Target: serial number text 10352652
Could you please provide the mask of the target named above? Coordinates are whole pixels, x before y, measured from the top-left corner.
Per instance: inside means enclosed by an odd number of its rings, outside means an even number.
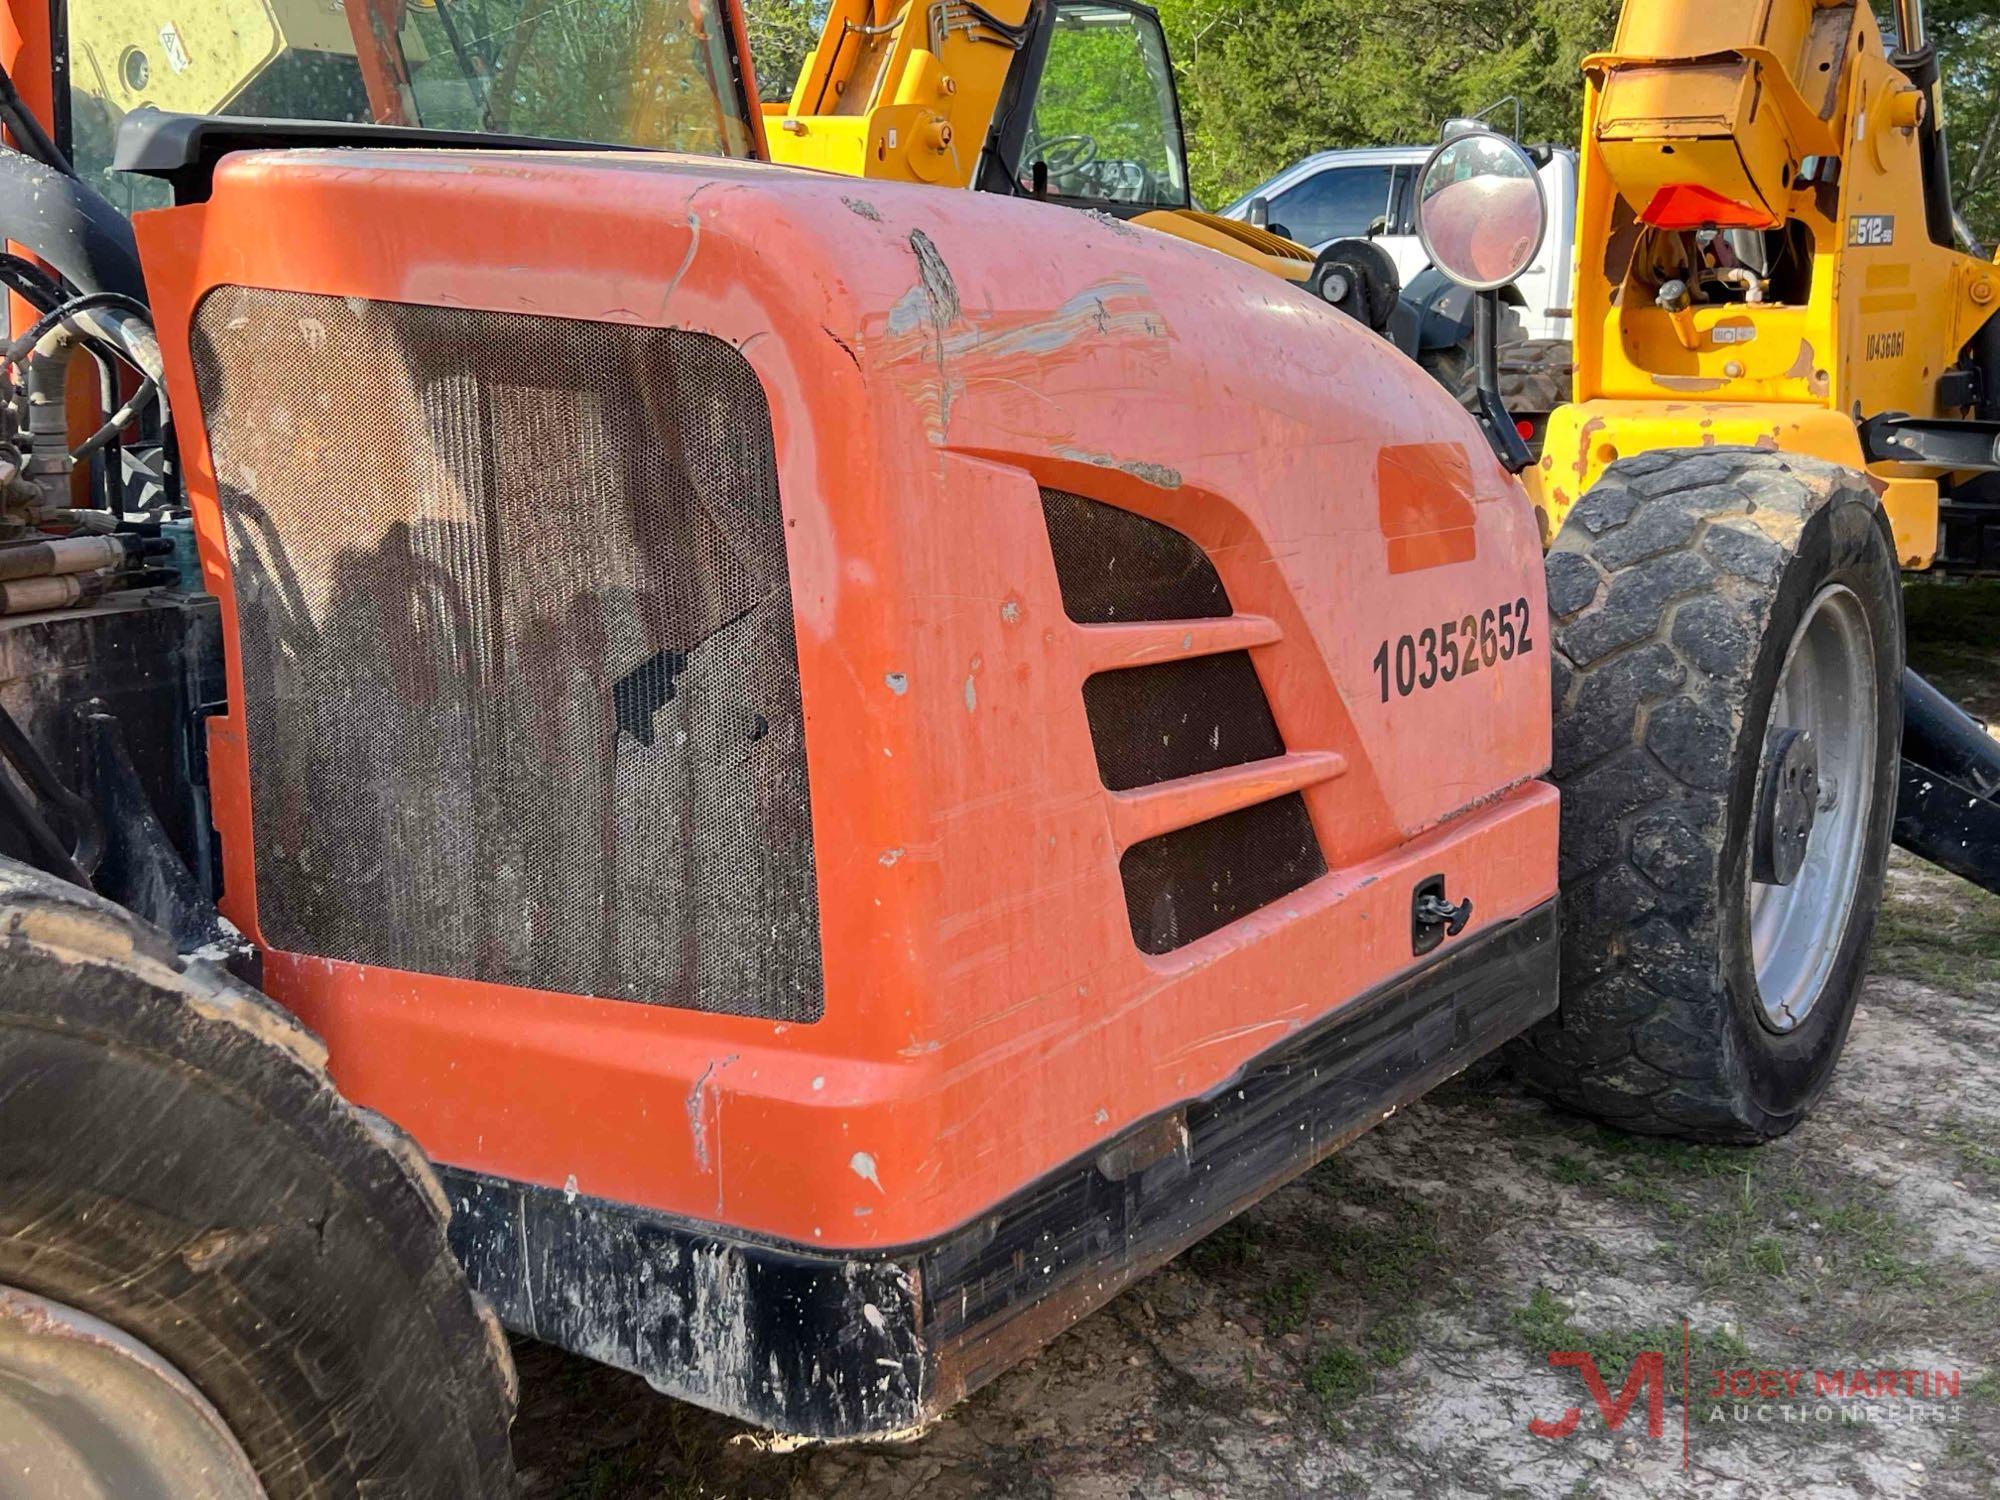
[[[1389,702],[1392,691],[1400,698],[1469,676],[1534,650],[1528,601],[1520,597],[1511,603],[1504,603],[1382,642],[1372,660],[1382,702]]]

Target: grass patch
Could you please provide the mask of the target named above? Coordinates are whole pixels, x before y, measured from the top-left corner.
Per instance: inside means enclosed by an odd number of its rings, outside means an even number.
[[[1663,1356],[1672,1388],[1685,1357],[1697,1373],[1744,1366],[1750,1362],[1749,1349],[1738,1335],[1728,1329],[1684,1329],[1679,1323],[1588,1329],[1576,1323],[1573,1308],[1539,1285],[1526,1305],[1514,1309],[1509,1319],[1521,1343],[1534,1356],[1544,1359],[1553,1351],[1578,1351],[1591,1355],[1604,1381],[1615,1390],[1641,1355],[1656,1351]]]
[[[1339,1407],[1350,1403],[1371,1388],[1373,1378],[1367,1360],[1360,1352],[1346,1345],[1331,1345],[1319,1351],[1306,1373],[1305,1384],[1311,1394],[1328,1407]]]
[[[1399,1215],[1426,1210],[1423,1204],[1413,1202],[1395,1186],[1354,1169],[1344,1154],[1336,1153],[1311,1171],[1305,1180],[1315,1193],[1335,1199],[1348,1206],[1372,1209]]]
[[[1315,1169],[1305,1181],[1315,1198],[1301,1221],[1263,1244],[1264,1261],[1251,1302],[1268,1335],[1283,1339],[1311,1326],[1324,1330],[1283,1356],[1329,1432],[1345,1432],[1338,1410],[1374,1384],[1376,1372],[1394,1369],[1412,1358],[1420,1343],[1417,1308],[1448,1302],[1463,1288],[1455,1273],[1459,1259],[1477,1240],[1457,1219],[1450,1203],[1436,1203],[1360,1172],[1336,1157]]]
[[[1658,1177],[1713,1178],[1736,1173],[1755,1148],[1704,1146],[1673,1140],[1631,1134],[1600,1126],[1595,1129],[1595,1145],[1607,1154],[1622,1158],[1620,1166]]]
[[[2000,640],[2000,584],[1990,580],[1964,581],[1925,578],[1908,580],[1903,590],[1910,665],[1984,718],[2000,717],[2000,652],[1993,643]]]
[[[1782,1158],[1752,1159],[1739,1168],[1728,1193],[1693,1220],[1689,1246],[1694,1268],[1708,1285],[1741,1286],[1761,1279],[1789,1283],[1829,1278],[1856,1292],[1929,1287],[1937,1279],[1931,1266],[1907,1254],[1906,1246],[1922,1243],[1921,1237],[1892,1214],[1850,1196],[1832,1196],[1807,1184]]]
[[[1752,1242],[1749,1248],[1748,1257],[1753,1267],[1767,1276],[1782,1278],[1786,1273],[1785,1248],[1783,1242],[1773,1236],[1763,1236]]]
[[[1875,972],[1909,979],[1958,994],[2000,990],[2000,898],[1897,850],[1891,852],[1889,879],[1879,914],[1870,965]]]
[[[1265,1289],[1261,1299],[1261,1307],[1267,1331],[1276,1336],[1283,1336],[1303,1326],[1310,1312],[1315,1280],[1309,1273],[1298,1272]]]
[[[1242,1216],[1221,1226],[1187,1251],[1187,1262],[1194,1271],[1205,1276],[1222,1275],[1247,1269],[1264,1259],[1264,1247],[1255,1225]]]
[[[1818,1222],[1830,1250],[1829,1269],[1857,1269],[1878,1288],[1924,1286],[1935,1278],[1930,1267],[1909,1257],[1903,1247],[1922,1241],[1919,1235],[1890,1213],[1855,1203],[1829,1204],[1810,1194],[1795,1194],[1790,1197],[1800,1213],[1813,1215],[1810,1222]]]
[[[1982,1443],[1971,1434],[1955,1430],[1947,1441],[1944,1457],[1948,1465],[1976,1475],[1989,1476],[1995,1472],[1993,1457]]]
[[[1684,1221],[1694,1216],[1704,1185],[1738,1175],[1752,1153],[1740,1148],[1696,1146],[1681,1142],[1629,1135],[1600,1127],[1595,1131],[1594,1145],[1612,1160],[1608,1170],[1593,1171],[1587,1179],[1596,1189],[1625,1204],[1659,1210],[1671,1220]]]
[[[1989,1125],[1968,1122],[1953,1111],[1945,1116],[1936,1132],[1938,1141],[1956,1154],[1960,1174],[1964,1176],[2000,1179],[2000,1131]]]
[[[1318,1258],[1330,1273],[1351,1286],[1370,1293],[1381,1293],[1407,1287],[1417,1280],[1419,1274],[1443,1258],[1444,1248],[1430,1223],[1358,1223],[1335,1227],[1326,1233]]]
[[[1340,1203],[1344,1216],[1336,1223],[1315,1222],[1300,1249],[1308,1256],[1321,1286],[1358,1295],[1370,1301],[1395,1303],[1406,1299],[1411,1287],[1441,1283],[1453,1257],[1462,1249],[1463,1230],[1447,1228],[1436,1205],[1354,1172],[1337,1156],[1316,1169],[1309,1180],[1315,1193]],[[1365,1211],[1360,1217],[1345,1217],[1353,1208]]]
[[[1547,1173],[1555,1182],[1566,1185],[1580,1185],[1595,1180],[1598,1174],[1590,1165],[1574,1157],[1563,1155],[1554,1158],[1546,1164]]]
[[[1387,1368],[1399,1365],[1414,1353],[1416,1345],[1416,1329],[1410,1320],[1392,1315],[1381,1320],[1369,1329],[1364,1343],[1369,1355],[1376,1365]]]

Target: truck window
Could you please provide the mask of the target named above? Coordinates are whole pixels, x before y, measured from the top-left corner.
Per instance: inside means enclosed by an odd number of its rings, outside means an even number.
[[[1390,212],[1391,167],[1383,166],[1330,167],[1269,198],[1269,222],[1303,245],[1317,246],[1335,238],[1365,236],[1372,222]]]
[[[725,11],[716,0],[583,0],[551,6],[544,0],[198,0],[187,0],[168,11],[123,0],[66,0],[71,54],[69,109],[72,155],[78,167],[127,211],[166,202],[165,185],[108,172],[118,124],[134,110],[382,123],[647,146],[705,154],[748,156],[752,140]]]
[[[1413,164],[1396,166],[1393,170],[1392,198],[1385,233],[1393,235],[1414,235],[1416,231],[1414,222],[1415,180],[1420,166]]]
[[[1035,163],[1046,164],[1051,196],[1139,206],[1179,207],[1188,204],[1184,150],[1173,81],[1159,24],[1150,17],[1114,4],[1076,3],[1058,4],[1021,161],[1023,186],[1031,186]]]

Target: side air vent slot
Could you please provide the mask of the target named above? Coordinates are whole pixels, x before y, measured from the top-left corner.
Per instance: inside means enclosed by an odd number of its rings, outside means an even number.
[[[1076,623],[1092,624],[1227,617],[1234,610],[1212,562],[1196,543],[1180,532],[1129,511],[1061,491],[1043,489],[1042,499],[1065,612]]]
[[[1142,951],[1159,955],[1192,942],[1299,889],[1328,872],[1302,796],[1294,793],[1134,845],[1120,862],[1133,938]]]
[[[1143,790],[1286,756],[1286,748],[1250,656],[1244,649],[1196,655],[1189,655],[1097,672],[1083,683],[1082,692],[1100,779],[1110,792],[1143,795]],[[1291,893],[1327,872],[1302,795],[1292,791],[1138,842],[1124,852],[1120,866],[1134,942],[1149,955],[1171,952]],[[1234,608],[1213,562],[1193,539],[1159,522],[1066,492],[1044,489],[1042,497],[1064,608],[1071,620],[1086,626],[1208,620],[1231,616]]]
[[[1083,694],[1100,776],[1108,790],[1126,790],[1282,755],[1286,751],[1248,652],[1237,651],[1095,674],[1084,682]]]

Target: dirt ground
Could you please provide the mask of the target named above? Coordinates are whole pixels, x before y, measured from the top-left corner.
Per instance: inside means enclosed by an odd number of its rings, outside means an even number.
[[[916,1442],[771,1453],[739,1426],[653,1394],[643,1382],[541,1346],[517,1345],[522,1383],[515,1447],[530,1496],[646,1500],[662,1497],[1043,1497],[1372,1496],[1475,1497],[1987,1497],[2000,1496],[2000,902],[1897,853],[1867,986],[1832,1094],[1798,1132],[1762,1150],[1699,1148],[1623,1137],[1544,1106],[1501,1076],[1452,1083],[1270,1198],[973,1397]],[[1914,665],[1989,717],[2000,718],[2000,586],[1917,585],[1908,592]],[[1667,1379],[1661,1438],[1649,1436],[1646,1393],[1611,1434],[1578,1369],[1550,1366],[1556,1350],[1590,1352],[1615,1399],[1633,1362],[1657,1349]],[[1709,1397],[1719,1371],[1771,1371],[1776,1395]],[[1815,1372],[1859,1373],[1875,1396],[1817,1397]],[[1581,1409],[1571,1437],[1542,1438],[1528,1425]]]

